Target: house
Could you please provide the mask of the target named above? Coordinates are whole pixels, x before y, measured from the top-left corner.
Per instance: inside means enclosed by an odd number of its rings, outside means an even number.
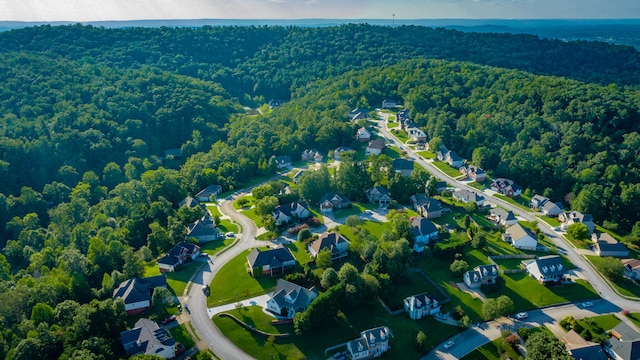
[[[590,234],[594,232],[595,228],[595,224],[593,221],[592,215],[588,214],[583,214],[579,212],[575,211],[570,211],[568,212],[563,212],[558,215],[558,220],[562,223],[562,227],[565,229],[570,225],[576,223],[581,223],[587,226]]]
[[[320,200],[320,208],[322,213],[329,213],[338,210],[351,207],[351,203],[349,199],[345,196],[339,193],[333,192],[329,192],[323,196]]]
[[[637,332],[623,321],[613,328],[611,332],[612,336],[605,345],[604,349],[611,358],[617,360],[636,360],[640,359],[640,334]]]
[[[384,140],[380,138],[377,138],[377,139],[369,141],[369,143],[365,151],[365,155],[367,156],[372,155],[380,155],[383,151],[385,149],[386,145]]]
[[[405,177],[406,177],[410,176],[413,171],[414,167],[414,162],[409,160],[400,158],[397,158],[392,160],[392,168],[394,171],[399,173]]]
[[[199,242],[204,242],[216,240],[218,239],[219,232],[215,225],[214,219],[206,209],[204,216],[200,219],[193,223],[188,226],[187,238],[195,238],[199,240]]]
[[[179,207],[185,206],[189,208],[193,208],[200,205],[198,201],[194,198],[189,196],[178,203]]]
[[[576,332],[572,329],[567,332],[563,337],[562,340],[565,344],[567,350],[575,360],[609,360],[601,345],[597,343],[585,340]]]
[[[424,251],[425,246],[429,244],[432,239],[436,239],[438,236],[438,230],[434,224],[429,220],[423,217],[415,217],[411,222],[411,230],[414,236],[415,241],[414,244],[414,251],[419,252]]]
[[[282,106],[284,104],[284,100],[272,99],[268,102],[268,107],[271,109]]]
[[[166,254],[161,258],[157,262],[160,272],[175,272],[178,267],[184,263],[192,261],[198,257],[200,253],[200,247],[196,244],[183,241],[176,245]]]
[[[323,155],[318,151],[314,149],[307,149],[302,152],[301,156],[301,160],[305,161],[322,162],[323,160]]]
[[[125,308],[127,315],[134,315],[142,312],[150,308],[152,295],[155,288],[161,287],[166,288],[167,286],[165,274],[152,277],[144,278],[133,278],[122,282],[113,292],[112,296],[114,299],[118,297],[122,298],[125,304]]]
[[[276,167],[279,169],[288,167],[292,165],[292,162],[290,156],[272,156],[269,161],[275,163]]]
[[[614,238],[610,235],[606,233],[593,233],[591,237],[594,243],[593,248],[594,252],[602,257],[606,256],[617,257],[623,258],[629,256],[629,251],[625,244],[619,242]]]
[[[124,348],[128,355],[132,356],[140,354],[145,354],[158,356],[165,359],[170,359],[176,356],[176,347],[177,343],[168,330],[159,327],[155,321],[146,318],[142,318],[137,321],[132,329],[121,332],[121,341]]]
[[[288,223],[297,219],[305,219],[310,216],[310,212],[307,207],[305,203],[301,202],[291,202],[291,203],[278,206],[272,213],[278,227],[279,226]]]
[[[391,196],[385,188],[381,186],[375,186],[366,190],[366,195],[370,203],[378,204],[381,207],[387,207],[392,200]]]
[[[504,241],[511,243],[513,247],[519,249],[536,251],[537,247],[537,238],[532,234],[528,230],[518,223],[507,228],[502,236]]]
[[[202,190],[195,195],[196,199],[200,202],[209,202],[222,192],[222,187],[219,185],[211,185],[206,188]]]
[[[388,341],[389,342],[390,331],[388,327],[384,326],[363,331],[360,333],[360,337],[354,340],[347,342],[347,350],[351,359],[356,360],[376,358],[382,356],[383,353],[390,349]]]
[[[298,183],[300,180],[305,171],[303,170],[299,170],[301,171],[296,172],[292,180],[293,180],[294,184],[298,184]]]
[[[292,319],[296,313],[305,311],[310,304],[319,294],[315,286],[309,289],[282,279],[279,279],[275,288],[267,302],[267,309],[277,315],[288,319]]]
[[[425,193],[421,193],[410,196],[410,201],[415,210],[422,216],[426,218],[436,218],[442,216],[443,210],[439,201],[429,197]]]
[[[632,279],[639,280],[640,280],[640,260],[638,259],[622,259],[621,261],[624,267],[624,275]]]
[[[425,316],[432,315],[436,314],[440,312],[440,304],[435,298],[430,296],[429,293],[424,293],[415,295],[405,298],[403,302],[404,304],[404,310],[409,313],[409,317],[414,320],[418,320]]]
[[[367,142],[371,140],[371,132],[367,129],[364,127],[362,127],[358,129],[356,135],[356,139],[361,142]]]
[[[268,250],[253,249],[247,257],[248,269],[254,277],[255,276],[260,274],[274,276],[284,274],[285,272],[294,268],[296,264],[295,258],[289,249],[280,244],[279,246]]]
[[[486,180],[486,172],[482,169],[474,165],[464,165],[460,167],[460,172],[464,175],[473,180],[477,182],[482,182]]]
[[[394,100],[393,100],[386,99],[382,101],[382,108],[385,109],[391,109],[396,107],[397,106],[397,102]]]
[[[436,152],[436,156],[438,160],[444,162],[448,164],[454,168],[460,168],[463,164],[463,159],[454,152],[443,147],[442,149]]]
[[[531,198],[530,205],[531,208],[542,212],[548,216],[555,216],[559,215],[563,211],[561,207],[557,204],[551,201],[547,198],[543,196],[536,194]]]
[[[181,159],[183,155],[182,152],[181,148],[174,148],[170,149],[165,149],[164,152],[164,158],[169,160],[170,159],[177,159],[175,160]]]
[[[495,284],[499,275],[498,269],[497,265],[494,264],[490,265],[485,265],[477,266],[472,270],[467,271],[463,276],[463,280],[467,286],[472,289],[478,288],[482,285],[488,285]]]
[[[518,220],[511,211],[508,211],[498,207],[491,209],[490,213],[496,223],[505,226],[509,226],[517,224]]]
[[[367,119],[369,116],[369,111],[366,109],[360,108],[356,108],[352,110],[351,110],[349,114],[348,115],[351,119],[356,121],[362,119]]]
[[[550,282],[557,282],[565,280],[566,270],[562,262],[562,258],[557,255],[549,255],[530,261],[526,264],[526,271],[541,284],[544,284]]]
[[[424,143],[427,141],[427,137],[423,130],[413,127],[412,128],[408,128],[406,131],[409,138],[414,141],[418,143]]]
[[[464,189],[459,189],[454,191],[452,195],[454,199],[464,203],[474,203],[480,206],[484,206],[485,197],[477,192]]]
[[[309,244],[307,248],[311,257],[315,258],[322,250],[326,249],[330,251],[332,261],[341,259],[348,256],[349,242],[341,234],[334,232],[324,232],[319,238]]]
[[[428,180],[425,186],[425,187],[427,190],[430,186],[432,181],[435,181],[436,185],[436,191],[437,193],[441,193],[447,190],[448,186],[446,182],[444,181],[436,181],[435,178],[431,178],[433,179]]]
[[[343,152],[349,151],[353,151],[354,150],[348,147],[339,147],[334,150],[334,160],[339,161],[340,161],[340,157]]]
[[[491,190],[492,190],[509,197],[516,197],[520,195],[522,191],[522,188],[512,180],[504,178],[496,178],[490,186]]]

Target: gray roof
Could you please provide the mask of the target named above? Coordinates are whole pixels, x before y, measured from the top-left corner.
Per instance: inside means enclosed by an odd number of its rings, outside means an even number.
[[[541,257],[534,261],[538,268],[541,274],[545,276],[560,274],[564,274],[566,270],[562,261],[561,257],[557,255],[551,255],[547,256]]]
[[[620,322],[612,331],[614,336],[608,340],[612,351],[622,358],[625,359],[640,359],[640,336],[637,332],[624,322]]]
[[[260,267],[266,265],[270,265],[271,267],[275,267],[282,266],[283,263],[289,261],[296,261],[290,250],[282,245],[279,245],[278,247],[271,249],[262,251],[258,249],[254,249],[247,257],[247,259],[251,268]]]
[[[211,197],[212,195],[216,195],[221,192],[222,188],[220,185],[211,185],[206,188],[202,190],[198,193],[197,192],[196,197]]]
[[[159,327],[155,321],[141,317],[135,324],[133,329],[121,332],[121,341],[125,349],[130,356],[146,352],[160,345],[171,347],[175,346],[176,342],[169,332],[164,329]]]
[[[408,302],[413,304],[413,308],[416,309],[420,309],[426,307],[430,307],[434,306],[437,301],[437,299],[436,298],[428,294],[430,293],[426,292],[421,294],[411,296],[405,299],[405,301],[409,301]]]
[[[192,208],[198,206],[199,204],[199,203],[195,198],[188,196],[179,203],[179,207],[186,206],[189,208]]]
[[[303,202],[295,201],[297,202],[293,202],[286,204],[281,205],[277,207],[274,211],[274,213],[276,213],[280,212],[288,216],[290,216],[301,208],[308,210],[308,208],[304,202]]]
[[[166,275],[161,275],[157,276],[144,278],[134,278],[123,281],[113,292],[112,298],[120,297],[124,299],[125,304],[139,302],[151,299],[151,289],[158,287],[167,287],[166,279]]]
[[[210,216],[208,212],[205,212],[205,216],[194,223],[189,225],[188,230],[187,237],[193,237],[214,235],[218,232],[217,231],[214,219]]]
[[[512,212],[503,209],[498,207],[491,209],[491,214],[498,216],[504,221],[511,221],[516,220],[516,218]]]
[[[425,218],[421,217],[416,217],[411,223],[413,233],[417,236],[430,234],[438,231],[436,227],[433,222]]]
[[[294,309],[296,312],[303,311],[307,308],[313,299],[319,294],[315,287],[308,289],[298,285],[282,279],[279,279],[271,297],[278,305],[280,308],[285,307]]]
[[[326,193],[320,200],[320,203],[322,203],[327,200],[331,201],[333,199],[337,197],[343,203],[349,203],[350,201],[347,197],[339,193],[335,192],[328,192],[330,193]]]
[[[392,160],[392,165],[393,169],[398,170],[413,170],[414,168],[414,162],[406,159],[397,158]]]
[[[341,234],[334,232],[325,232],[316,240],[312,242],[309,246],[317,253],[324,249],[328,249],[332,254],[339,254],[341,251],[337,248],[338,244],[349,243]]]
[[[459,189],[454,192],[454,195],[463,201],[472,202],[476,203],[480,201],[484,201],[485,200],[484,196],[474,191],[472,191],[465,189]]]
[[[386,146],[384,139],[378,138],[377,139],[371,140],[368,145],[368,148],[379,149],[381,150],[385,148]]]
[[[423,207],[429,211],[437,211],[441,209],[441,205],[440,202],[434,199],[429,197],[425,194],[424,193],[420,193],[412,196],[411,198],[414,203],[414,205]]]

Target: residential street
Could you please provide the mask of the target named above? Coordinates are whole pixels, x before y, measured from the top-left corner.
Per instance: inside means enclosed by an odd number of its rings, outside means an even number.
[[[192,324],[199,337],[222,359],[251,359],[251,357],[238,348],[217,329],[211,320],[206,304],[206,298],[202,290],[202,284],[209,284],[221,267],[244,250],[258,246],[266,246],[267,242],[255,240],[257,230],[253,221],[236,211],[232,205],[232,200],[222,200],[221,205],[221,212],[241,225],[242,230],[238,237],[238,242],[228,250],[211,257],[212,261],[196,275],[189,293],[188,305]],[[492,191],[485,191],[486,201],[497,205],[513,212],[528,221],[537,220],[540,228],[577,268],[576,272],[590,283],[603,299],[595,301],[593,307],[585,310],[574,304],[556,306],[530,311],[529,318],[521,323],[530,326],[538,326],[555,322],[569,315],[580,317],[619,312],[623,309],[640,312],[640,302],[625,299],[613,292],[605,282],[587,263],[579,254],[579,251],[564,240],[549,226],[535,217],[534,212],[529,212],[492,196]],[[502,329],[515,329],[514,325],[517,320],[505,319],[481,324],[480,328],[472,327],[453,337],[455,345],[446,351],[441,343],[422,359],[458,359],[473,350],[499,337]],[[408,156],[440,180],[447,182],[451,187],[479,191],[476,189],[449,177],[427,161],[402,144],[386,130],[385,120],[379,120],[377,128],[381,135],[389,139],[397,146],[404,146]]]

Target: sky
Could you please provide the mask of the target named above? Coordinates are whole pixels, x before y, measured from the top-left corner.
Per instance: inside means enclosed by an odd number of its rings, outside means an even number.
[[[302,19],[317,18],[340,19],[423,19],[543,19],[552,18],[575,19],[599,19],[640,18],[640,0],[0,0],[0,21],[75,21],[79,22],[111,20],[184,19]]]

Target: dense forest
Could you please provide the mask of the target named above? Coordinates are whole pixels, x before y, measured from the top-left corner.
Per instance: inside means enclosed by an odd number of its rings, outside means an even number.
[[[225,190],[240,188],[249,178],[274,172],[271,155],[290,155],[298,160],[303,148],[331,149],[351,145],[356,127],[346,115],[353,107],[376,107],[385,97],[401,100],[429,137],[440,137],[447,146],[496,175],[508,176],[530,189],[594,215],[596,220],[638,242],[640,238],[640,160],[639,109],[640,53],[632,48],[589,42],[564,42],[523,35],[462,33],[457,31],[410,26],[396,28],[356,25],[323,28],[269,27],[138,28],[111,30],[77,25],[57,27],[45,26],[0,33],[0,182],[0,355],[0,359],[99,359],[123,357],[117,338],[124,327],[124,306],[109,297],[121,280],[144,273],[143,262],[157,256],[185,237],[185,226],[201,215],[176,206],[181,199],[210,184],[221,184]],[[284,106],[247,117],[243,107],[259,107],[271,98],[287,100]],[[182,148],[183,159],[164,158],[164,149]]]

